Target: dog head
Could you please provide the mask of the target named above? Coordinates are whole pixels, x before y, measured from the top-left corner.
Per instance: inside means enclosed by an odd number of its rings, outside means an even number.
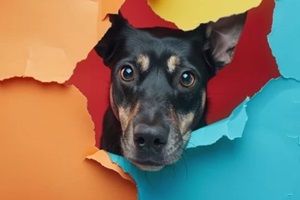
[[[110,104],[115,116],[120,121],[122,132],[120,138],[121,149],[124,156],[140,168],[146,170],[158,170],[177,161],[180,157],[191,132],[200,121],[206,104],[206,87],[209,80],[223,67],[231,61],[246,18],[246,14],[236,15],[220,19],[216,22],[201,25],[194,30],[187,32],[165,28],[153,28],[137,29],[133,27],[120,15],[109,15],[112,26],[94,48],[107,66],[111,68]]]

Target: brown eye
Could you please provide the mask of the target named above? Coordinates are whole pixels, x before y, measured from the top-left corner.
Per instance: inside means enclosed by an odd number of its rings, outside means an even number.
[[[133,81],[135,77],[133,68],[129,65],[126,65],[122,67],[120,71],[120,76],[122,80],[128,82]]]
[[[180,84],[185,87],[189,88],[193,86],[195,82],[195,77],[193,73],[186,71],[187,72],[183,72],[180,78]]]

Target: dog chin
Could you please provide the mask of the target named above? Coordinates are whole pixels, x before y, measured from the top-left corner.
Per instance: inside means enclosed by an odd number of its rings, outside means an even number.
[[[137,164],[139,163],[131,162],[141,170],[146,171],[158,171],[164,168],[164,166],[157,166],[145,165]]]

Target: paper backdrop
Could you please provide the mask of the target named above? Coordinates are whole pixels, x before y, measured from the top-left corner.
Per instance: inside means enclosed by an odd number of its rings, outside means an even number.
[[[297,11],[300,5],[296,0],[290,2],[276,1],[276,6],[272,31],[270,35],[274,4],[273,0],[263,0],[259,7],[250,10],[244,31],[232,64],[223,70],[210,82],[208,91],[210,104],[207,120],[212,124],[194,132],[184,154],[184,160],[159,172],[141,172],[121,157],[110,154],[110,158],[130,174],[132,178],[111,161],[106,153],[95,148],[101,134],[103,114],[108,105],[109,71],[94,51],[90,51],[109,26],[108,20],[104,20],[107,12],[116,12],[123,1],[113,0],[86,1],[82,0],[74,1],[70,0],[52,1],[41,0],[38,4],[34,1],[9,1],[1,4],[0,9],[1,42],[0,53],[0,134],[1,140],[0,199],[137,199],[219,199],[299,199],[300,174],[299,119],[300,99],[298,62],[296,57],[298,42]],[[179,22],[170,23],[155,15],[149,6],[163,1],[126,0],[121,9],[122,13],[135,27],[164,26],[176,28]],[[239,13],[256,6],[260,3],[253,0],[241,5],[236,4],[228,5],[223,11]],[[220,12],[212,7],[199,14],[199,18],[214,13],[216,18],[220,17]],[[268,38],[283,78],[279,74],[267,40]],[[194,5],[195,1],[190,0],[182,10]],[[197,3],[209,2],[215,6],[216,2],[202,0]],[[174,0],[173,8],[178,7],[178,2]],[[164,8],[160,14],[164,18]],[[90,159],[98,160],[100,164]]]

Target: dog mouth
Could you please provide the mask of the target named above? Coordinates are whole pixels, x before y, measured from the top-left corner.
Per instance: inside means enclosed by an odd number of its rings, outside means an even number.
[[[158,171],[162,169],[166,166],[170,165],[176,162],[180,159],[183,149],[183,142],[180,140],[172,137],[168,139],[166,143],[163,147],[157,146],[147,146],[147,143],[140,145],[139,143],[135,143],[134,140],[122,137],[121,142],[122,153],[125,158],[141,170],[146,171]],[[178,138],[182,138],[179,135]]]
[[[177,146],[177,145],[172,146],[172,150],[168,148],[164,151],[159,153],[155,153],[146,151],[141,151],[140,149],[136,149],[136,148],[129,145],[125,145],[123,149],[123,156],[130,162],[138,168],[143,171],[158,171],[164,168],[165,167],[173,164],[180,160],[183,149],[182,145]]]
[[[146,171],[158,171],[164,168],[166,166],[154,161],[148,160],[139,160],[127,158],[128,160],[141,170]]]
[[[140,152],[138,149],[132,148],[126,145],[127,146],[123,148],[123,156],[134,165],[141,170],[146,171],[158,171],[165,167],[165,166],[169,164],[164,162],[165,160],[163,153],[158,154],[154,154],[149,152]]]

